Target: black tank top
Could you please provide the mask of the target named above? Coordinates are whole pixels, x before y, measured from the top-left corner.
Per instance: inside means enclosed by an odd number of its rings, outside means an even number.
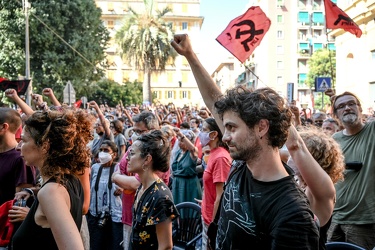
[[[12,242],[12,250],[36,249],[41,250],[43,249],[48,250],[58,249],[51,230],[50,228],[43,228],[35,223],[34,216],[39,204],[38,198],[36,198],[29,212],[24,221],[14,235]],[[71,205],[70,212],[77,226],[78,230],[80,230],[82,219],[83,193],[83,189],[79,179],[71,175],[65,175],[64,177],[66,181],[65,186],[69,194],[70,198]],[[42,187],[47,183],[56,182],[55,178],[50,178]],[[59,212],[56,210],[56,216],[59,216]]]

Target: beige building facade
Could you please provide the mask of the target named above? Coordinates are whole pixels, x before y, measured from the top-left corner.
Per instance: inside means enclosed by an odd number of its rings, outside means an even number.
[[[363,113],[372,114],[375,107],[375,20],[375,0],[338,0],[337,5],[349,15],[358,25],[362,31],[362,36],[357,39],[355,35],[340,29],[332,31],[328,34],[336,38],[336,59],[337,63],[336,76],[337,81],[336,88],[336,93],[339,94],[345,91],[349,91],[355,93],[361,101],[362,105]]]
[[[203,101],[195,80],[187,61],[184,57],[178,56],[175,61],[175,66],[168,65],[165,71],[152,74],[151,79],[151,87],[154,98],[154,102],[159,102],[163,104],[173,103],[177,106],[182,106],[186,105],[195,106],[203,106]],[[107,51],[107,59],[110,66],[106,72],[107,78],[122,84],[128,81],[132,81],[137,80],[143,83],[143,72],[135,70],[131,65],[126,65],[120,56],[114,40],[115,35],[122,25],[125,16],[129,14],[129,6],[138,13],[142,13],[144,9],[143,0],[120,0],[114,1],[100,0],[96,0],[96,5],[102,9],[102,19],[105,25],[109,29],[111,39]],[[165,15],[165,21],[171,25],[175,33],[187,33],[192,41],[193,45],[199,41],[201,27],[204,19],[200,14],[200,0],[181,0],[177,1],[169,0],[155,0],[154,10],[161,10],[168,6],[172,11]]]

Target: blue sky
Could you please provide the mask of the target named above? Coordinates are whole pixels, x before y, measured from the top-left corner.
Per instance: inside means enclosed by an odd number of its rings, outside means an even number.
[[[250,0],[201,0],[200,5],[200,15],[204,17],[204,20],[201,31],[201,38],[203,50],[206,54],[207,52],[209,56],[216,56],[221,55],[230,56],[231,54],[215,40],[220,33],[227,27],[231,20],[241,15],[246,11],[249,1]]]

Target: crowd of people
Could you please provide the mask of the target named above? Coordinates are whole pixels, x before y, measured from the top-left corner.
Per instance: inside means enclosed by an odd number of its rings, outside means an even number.
[[[289,103],[271,88],[249,89],[239,86],[222,93],[196,56],[187,35],[176,35],[170,45],[189,62],[206,107],[176,107],[172,104],[145,106],[134,105],[111,107],[90,100],[87,108],[70,107],[59,102],[50,88],[44,89],[41,94],[32,94],[33,106],[28,106],[13,88],[6,90],[5,95],[16,104],[17,109],[6,107],[0,109],[0,205],[12,204],[5,212],[9,222],[1,220],[0,229],[7,225],[13,234],[7,236],[8,241],[0,241],[0,248],[13,249],[173,249],[173,222],[179,215],[176,205],[185,201],[198,203],[201,207],[202,219],[202,239],[196,249],[291,249],[326,249],[326,242],[348,242],[369,250],[375,248],[375,189],[373,180],[375,163],[373,138],[375,126],[373,121],[363,119],[360,101],[355,94],[348,92],[331,96],[332,114],[317,112],[310,117],[293,103]],[[212,235],[211,226],[217,219],[217,229]]]

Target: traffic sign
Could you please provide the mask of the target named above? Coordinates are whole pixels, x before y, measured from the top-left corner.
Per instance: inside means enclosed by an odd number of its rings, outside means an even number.
[[[76,102],[76,98],[75,95],[76,93],[73,87],[73,86],[70,81],[68,81],[64,89],[63,93],[64,103],[67,103],[69,105]]]
[[[294,97],[293,98],[294,94],[294,83],[287,83],[287,98],[289,103],[291,103],[293,101]]]
[[[330,88],[331,88],[331,78],[329,77],[317,77],[315,80],[315,92],[323,92]]]

